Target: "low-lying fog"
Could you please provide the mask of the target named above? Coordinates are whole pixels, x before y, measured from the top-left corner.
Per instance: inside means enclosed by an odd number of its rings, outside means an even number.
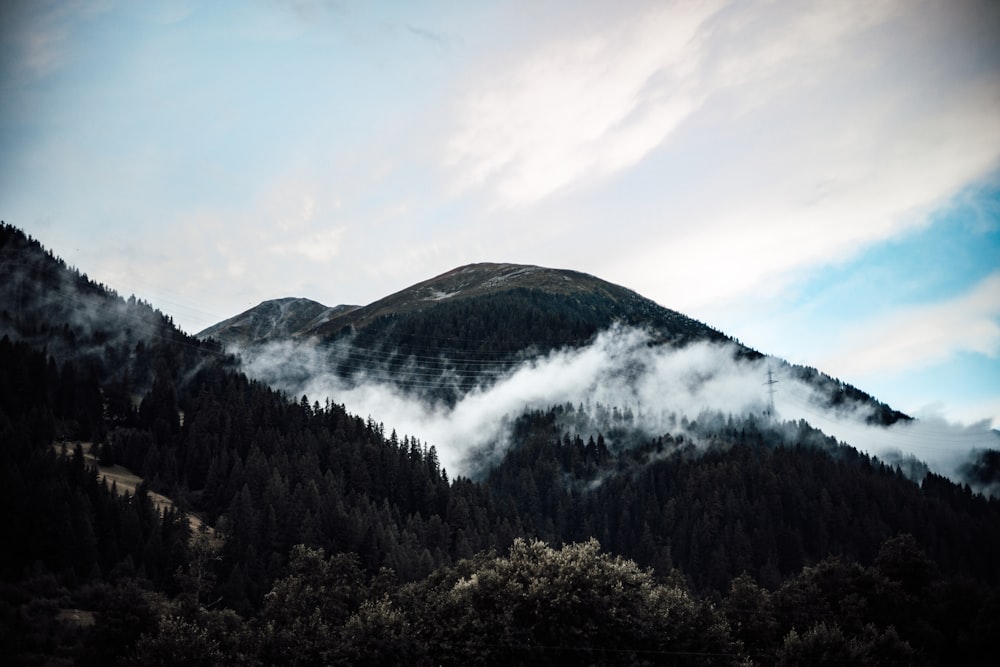
[[[441,376],[412,365],[406,372],[408,392],[387,381],[384,369],[344,380],[334,372],[340,350],[311,343],[287,342],[240,350],[246,372],[293,396],[308,395],[309,399],[344,404],[349,412],[383,423],[386,430],[413,436],[436,448],[441,464],[452,474],[468,474],[471,459],[485,450],[503,452],[511,419],[530,409],[546,409],[557,404],[602,404],[632,411],[633,425],[652,436],[680,432],[682,418],[694,420],[707,411],[736,416],[766,413],[772,387],[776,420],[803,420],[841,441],[891,463],[915,456],[933,471],[960,482],[961,468],[974,450],[1000,449],[1000,434],[983,423],[965,427],[938,419],[900,422],[888,428],[866,424],[871,407],[859,404],[829,410],[815,388],[792,376],[787,365],[777,359],[738,360],[735,346],[699,342],[680,349],[649,345],[649,335],[641,330],[617,327],[602,333],[587,347],[556,351],[507,370],[495,381],[462,394],[453,404],[432,400],[412,390],[413,385],[441,383]],[[776,384],[768,384],[769,369]]]

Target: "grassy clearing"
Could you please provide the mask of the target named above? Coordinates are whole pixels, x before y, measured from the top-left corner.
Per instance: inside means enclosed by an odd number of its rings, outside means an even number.
[[[53,445],[60,453],[64,450],[71,453],[76,444],[81,444],[87,463],[97,467],[100,479],[110,485],[114,483],[119,494],[129,493],[134,495],[139,484],[143,483],[143,479],[132,471],[120,465],[107,466],[100,464],[91,442],[58,442]],[[170,498],[150,490],[148,495],[159,513],[166,509],[176,507]],[[190,513],[185,514],[194,535],[201,531],[203,525],[201,519],[195,515]],[[207,530],[212,533],[210,525]]]

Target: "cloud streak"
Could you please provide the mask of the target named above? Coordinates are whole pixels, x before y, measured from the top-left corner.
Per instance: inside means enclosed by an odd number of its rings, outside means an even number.
[[[824,367],[835,368],[846,376],[859,377],[884,371],[895,372],[918,364],[929,365],[946,361],[960,351],[974,352],[992,358],[1000,357],[1000,272],[995,272],[964,294],[947,301],[901,309],[852,330],[847,341],[824,362]]]
[[[515,206],[533,202],[583,178],[605,176],[635,164],[681,124],[701,104],[690,79],[698,48],[695,38],[700,26],[718,8],[718,2],[676,5],[670,12],[652,9],[609,25],[594,26],[541,47],[485,85],[466,94],[459,106],[456,131],[447,144],[445,163],[459,175],[458,189],[480,186],[493,187],[504,205]]]

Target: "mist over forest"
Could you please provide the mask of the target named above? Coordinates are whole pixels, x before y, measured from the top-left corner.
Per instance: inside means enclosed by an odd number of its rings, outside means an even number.
[[[627,430],[629,442],[671,433],[700,439],[689,423],[708,425],[720,419],[758,418],[791,423],[803,420],[841,442],[906,469],[919,481],[928,470],[994,495],[1000,490],[993,481],[985,484],[965,473],[982,451],[1000,449],[1000,434],[986,424],[956,425],[940,419],[900,420],[887,425],[876,422],[871,402],[849,399],[831,405],[828,394],[781,359],[763,356],[748,358],[736,344],[704,341],[678,348],[653,344],[656,334],[640,328],[614,325],[581,347],[555,349],[547,354],[515,363],[486,360],[475,369],[480,383],[466,390],[443,352],[435,362],[411,357],[389,370],[383,362],[394,357],[390,352],[376,358],[368,369],[346,376],[339,369],[354,349],[349,338],[326,345],[317,340],[288,339],[232,349],[241,358],[245,372],[291,395],[341,402],[351,411],[433,444],[447,470],[468,475],[486,459],[501,457],[509,444],[513,420],[522,413],[568,403],[580,407],[587,420],[566,425],[567,431],[585,436]],[[439,398],[443,391],[458,398],[450,402]]]
[[[13,225],[0,225],[0,508],[9,528],[0,559],[0,653],[13,664],[412,665],[649,664],[991,664],[991,640],[1000,629],[1000,511],[996,432],[908,418],[855,387],[748,349],[713,329],[588,275],[482,264],[448,273],[446,278],[491,287],[420,301],[409,291],[373,306],[306,318],[323,335],[289,336],[237,346],[187,335],[154,306],[95,283]]]

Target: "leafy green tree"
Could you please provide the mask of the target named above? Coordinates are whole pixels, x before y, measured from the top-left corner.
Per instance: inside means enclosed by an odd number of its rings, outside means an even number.
[[[153,633],[143,635],[137,642],[131,657],[135,664],[149,665],[154,667],[180,665],[195,667],[213,667],[224,664],[224,657],[218,641],[212,637],[207,629],[199,624],[185,619],[179,616],[165,615],[159,619],[157,630]]]
[[[911,534],[901,534],[887,540],[881,545],[875,563],[877,570],[891,581],[898,583],[907,594],[915,596],[925,594],[930,582],[937,576],[935,564],[929,559]]]
[[[422,664],[428,660],[428,656],[422,652],[420,643],[414,633],[413,627],[403,611],[393,604],[387,594],[377,599],[364,602],[356,613],[351,616],[342,628],[340,653],[345,662],[352,665],[374,667],[391,664],[404,665]]]
[[[906,642],[901,641],[892,627],[880,632],[872,626],[866,627],[861,635],[848,636],[835,624],[831,625],[821,622],[801,633],[791,630],[786,637],[775,662],[778,667],[808,665],[820,667],[850,664],[854,665],[917,664],[915,652]]]
[[[757,585],[749,575],[744,574],[732,580],[729,593],[723,603],[722,608],[734,637],[741,642],[747,652],[758,656],[767,654],[775,645],[780,636],[778,623],[774,611],[771,595],[767,590]]]
[[[481,556],[456,569],[452,576],[439,579],[422,593],[428,604],[414,619],[434,656],[450,664],[549,664],[560,661],[584,662],[588,664],[683,664],[696,655],[698,664],[731,664],[738,658],[724,618],[708,605],[695,600],[685,589],[657,583],[650,571],[640,569],[634,562],[602,553],[596,539],[555,549],[541,542],[516,539],[508,557]]]
[[[359,607],[367,594],[366,581],[355,556],[350,554],[337,554],[327,557],[322,549],[296,545],[292,551],[289,575],[277,581],[265,598],[264,607],[257,619],[262,645],[262,657],[265,662],[280,662],[291,665],[329,664],[340,654],[338,637],[340,628]]]

